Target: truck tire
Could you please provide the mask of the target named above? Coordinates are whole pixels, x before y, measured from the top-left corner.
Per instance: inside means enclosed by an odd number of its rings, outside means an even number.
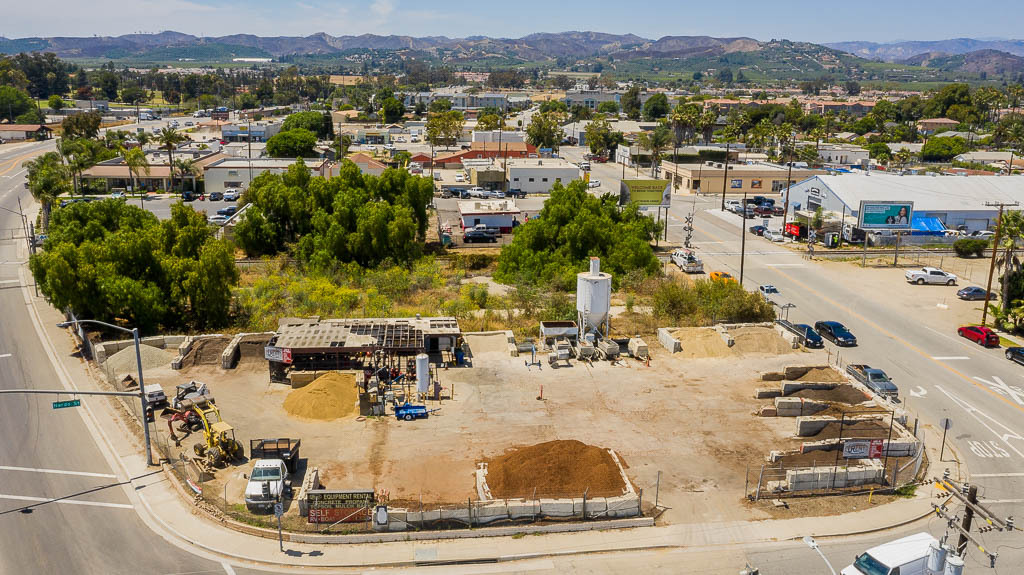
[[[408,413],[404,415],[403,418],[406,421],[412,421],[414,418],[412,414],[408,414]]]
[[[923,285],[925,282],[926,281],[922,278],[918,278],[915,283],[918,285]]]

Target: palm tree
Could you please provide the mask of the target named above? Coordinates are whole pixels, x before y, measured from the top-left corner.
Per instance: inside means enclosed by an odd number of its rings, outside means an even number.
[[[61,195],[71,190],[69,179],[69,169],[61,160],[61,156],[56,152],[48,152],[23,163],[23,167],[28,171],[27,178],[30,191],[34,199],[42,205],[42,223],[44,231],[48,229],[52,203]]]
[[[1024,144],[1024,121],[1019,121],[1010,126],[1006,134],[1006,138],[1011,150],[1008,166],[1008,174],[1012,176],[1013,168],[1014,145],[1019,150]]]
[[[640,148],[649,150],[651,155],[651,169],[652,177],[656,177],[657,167],[661,157],[662,152],[666,149],[671,141],[671,134],[668,127],[663,124],[651,131],[639,134],[638,141]]]
[[[167,150],[168,154],[168,164],[171,168],[170,173],[170,186],[172,192],[174,188],[174,172],[173,168],[174,164],[173,156],[173,152],[178,145],[188,140],[187,136],[179,132],[174,128],[167,127],[161,130],[157,137],[157,141],[161,148]]]
[[[142,147],[149,143],[151,139],[151,135],[148,133],[143,131],[136,134],[135,138]]]
[[[698,128],[702,134],[703,138],[705,144],[709,144],[719,115],[719,108],[717,104],[713,104],[707,109],[701,113],[698,124]]]
[[[185,178],[190,176],[194,177],[199,174],[199,169],[195,164],[194,160],[187,158],[181,158],[174,161],[172,171],[176,171],[182,183],[182,190],[184,187],[184,182]],[[195,188],[195,185],[193,181],[193,192]]]
[[[1021,270],[1021,262],[1015,252],[1017,242],[1024,238],[1024,214],[1020,211],[1008,211],[1003,214],[998,228],[999,241],[998,245],[994,245],[993,249],[999,250],[996,261],[996,265],[1002,275],[1001,284],[1001,293],[1003,312],[1007,312],[1011,303],[1009,297],[1009,284],[1011,275]]]
[[[132,178],[132,190],[140,192],[140,206],[143,206],[144,195],[137,185],[137,181],[140,171],[145,173],[148,177],[150,174],[150,168],[145,153],[141,148],[135,147],[127,149],[123,147],[119,150],[125,163],[128,167]]]
[[[699,108],[694,104],[680,104],[675,107],[670,116],[670,120],[674,133],[674,150],[680,145],[685,142],[689,142],[699,120],[700,114]]]
[[[911,151],[905,147],[900,149],[893,155],[893,159],[894,159],[901,169],[909,162],[913,155]]]

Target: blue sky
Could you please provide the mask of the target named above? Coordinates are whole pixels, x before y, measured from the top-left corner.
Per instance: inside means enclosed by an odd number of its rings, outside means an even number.
[[[865,0],[835,3],[818,0],[701,0],[649,0],[642,2],[599,0],[581,2],[522,0],[515,2],[483,2],[479,0],[364,0],[342,1],[310,0],[250,0],[246,2],[199,0],[48,0],[43,9],[31,2],[15,1],[4,4],[0,35],[8,37],[113,35],[170,30],[210,36],[240,33],[263,35],[306,35],[318,32],[339,35],[364,33],[462,37],[474,35],[518,37],[535,32],[590,30],[613,33],[632,33],[649,38],[673,35],[748,36],[761,40],[780,38],[818,42],[853,40],[931,40],[958,37],[1021,37],[1022,17],[1013,2],[933,0]]]

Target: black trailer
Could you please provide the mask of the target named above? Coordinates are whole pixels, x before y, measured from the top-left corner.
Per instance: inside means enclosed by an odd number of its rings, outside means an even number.
[[[274,439],[255,439],[250,441],[250,459],[280,459],[284,461],[290,473],[295,473],[299,457],[300,439],[278,438]]]

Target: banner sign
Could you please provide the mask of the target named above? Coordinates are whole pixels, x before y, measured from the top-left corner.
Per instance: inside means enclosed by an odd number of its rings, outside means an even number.
[[[892,230],[897,231],[910,230],[913,217],[913,202],[899,201],[861,201],[858,213],[858,227],[865,230]]]
[[[360,522],[369,520],[373,508],[376,503],[376,498],[373,490],[357,490],[343,491],[321,490],[311,490],[307,492],[308,512],[308,523]]]
[[[671,198],[671,182],[667,180],[622,180],[620,187],[620,205],[624,205],[634,201],[642,207],[649,206],[670,206]]]
[[[276,362],[288,364],[292,363],[292,358],[291,349],[272,346],[265,346],[265,359]]]
[[[846,459],[877,459],[883,457],[884,449],[884,440],[880,439],[862,440],[845,440],[843,443],[843,451],[842,456]]]

